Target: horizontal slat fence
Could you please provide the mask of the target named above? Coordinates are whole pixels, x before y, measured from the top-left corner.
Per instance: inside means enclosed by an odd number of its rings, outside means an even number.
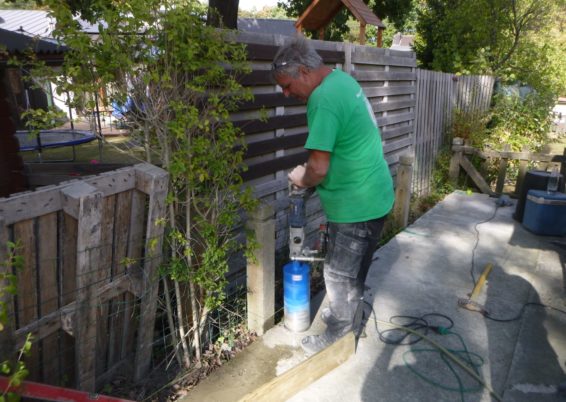
[[[488,111],[493,91],[494,78],[490,76],[458,76],[451,74],[417,69],[415,138],[414,143],[415,160],[413,182],[413,193],[420,196],[429,194],[433,170],[437,155],[442,145],[448,145],[445,140],[445,135],[451,124],[455,110],[467,112],[479,112]]]
[[[269,35],[253,35],[241,33],[238,40],[247,45],[248,55],[253,71],[242,78],[241,82],[250,88],[255,95],[254,100],[243,105],[238,113],[233,114],[234,124],[242,129],[245,134],[248,146],[246,156],[248,171],[244,173],[244,179],[248,185],[252,186],[255,194],[260,200],[273,206],[276,218],[276,250],[282,250],[288,243],[287,209],[288,205],[288,191],[287,172],[296,165],[306,162],[308,154],[303,147],[308,134],[306,114],[306,105],[292,98],[286,98],[271,77],[271,64],[279,47],[291,38]],[[401,52],[335,42],[311,41],[327,65],[341,69],[353,75],[361,84],[373,107],[379,125],[382,130],[384,151],[394,176],[400,155],[413,152],[411,147],[414,124],[415,100],[416,61],[413,52]],[[309,240],[313,240],[320,224],[326,222],[316,193],[307,204],[308,223],[307,230]],[[243,280],[243,267],[233,267],[231,271],[232,283],[237,275]]]
[[[0,269],[11,270],[17,277],[18,292],[14,299],[8,299],[8,324],[0,336],[2,359],[6,359],[22,345],[28,333],[34,336],[32,351],[25,364],[30,371],[29,380],[93,391],[117,373],[129,373],[138,379],[147,372],[151,361],[158,286],[157,268],[161,258],[161,248],[164,226],[157,223],[163,218],[168,181],[167,172],[148,164],[141,164],[88,178],[41,188],[35,192],[19,193],[0,200],[0,260],[3,264]],[[16,254],[22,257],[22,267],[5,265],[10,253],[8,241],[18,244]]]

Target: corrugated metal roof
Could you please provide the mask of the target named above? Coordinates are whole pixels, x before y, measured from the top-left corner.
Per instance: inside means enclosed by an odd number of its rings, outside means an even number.
[[[60,54],[67,49],[63,46],[58,45],[55,41],[48,39],[41,39],[37,37],[33,37],[17,32],[10,31],[0,28],[0,44],[10,53],[19,53],[31,48],[34,52],[40,54]]]
[[[48,11],[28,10],[0,10],[0,28],[5,30],[22,33],[31,36],[38,36],[44,38],[50,37],[54,28],[54,20],[48,16]]]
[[[38,36],[42,38],[51,38],[55,25],[55,20],[49,16],[47,11],[35,10],[0,10],[0,28],[11,31],[25,34],[31,36]],[[98,33],[98,27],[80,19],[77,19],[83,32],[92,33]]]

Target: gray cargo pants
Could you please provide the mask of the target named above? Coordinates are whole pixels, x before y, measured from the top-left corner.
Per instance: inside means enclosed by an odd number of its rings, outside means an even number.
[[[328,246],[324,266],[324,277],[327,296],[329,303],[329,308],[323,318],[327,325],[326,335],[331,338],[340,337],[352,329],[352,323],[355,311],[363,295],[365,282],[374,252],[376,248],[384,225],[385,217],[364,222],[354,223],[328,223]]]

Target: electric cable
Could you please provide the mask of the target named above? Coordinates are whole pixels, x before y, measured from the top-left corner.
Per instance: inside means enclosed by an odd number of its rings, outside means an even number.
[[[519,312],[515,317],[507,318],[498,318],[491,315],[488,311],[485,311],[481,314],[488,319],[497,322],[511,322],[516,321],[520,319],[524,313],[526,307],[531,306],[536,306],[548,309],[554,310],[563,314],[566,314],[566,311],[541,303],[535,302],[530,302],[523,304]],[[483,221],[478,222],[474,225],[474,229],[476,233],[476,237],[475,244],[472,250],[471,267],[470,273],[473,281],[473,286],[477,285],[476,284],[476,280],[474,275],[475,261],[475,253],[478,246],[480,238],[480,234],[477,228],[480,225],[489,222],[494,219],[496,215],[499,208],[506,205],[496,202],[494,211],[492,215],[487,219]]]
[[[437,331],[441,328],[448,330],[454,326],[453,320],[444,314],[434,313],[430,313],[418,317],[398,315],[391,317],[389,322],[404,328],[410,328],[415,331],[422,330],[426,335],[429,330]],[[394,328],[377,332],[381,341],[387,344],[396,345],[411,345],[417,343],[423,339],[415,336],[411,340],[411,333],[406,331],[401,331],[397,328]],[[447,325],[442,326],[438,325],[433,325],[427,321],[426,317],[439,317],[442,319],[447,321]],[[404,320],[408,321],[405,323],[401,322]]]
[[[477,222],[474,226],[474,230],[476,233],[476,238],[474,246],[472,250],[470,273],[474,287],[476,285],[476,281],[474,273],[475,265],[475,253],[478,246],[480,238],[480,234],[477,227],[482,224],[487,223],[494,219],[500,206],[496,202],[495,207],[492,215],[487,219],[483,221]]]
[[[482,386],[487,389],[496,400],[502,401],[502,397],[498,395],[492,387],[483,380],[479,374],[478,368],[483,363],[483,359],[478,355],[469,351],[460,335],[450,330],[453,326],[453,322],[447,315],[436,313],[432,313],[426,314],[420,317],[404,316],[395,316],[391,318],[389,322],[377,319],[376,313],[371,304],[364,300],[362,302],[371,309],[370,320],[372,314],[376,332],[382,339],[382,334],[391,330],[380,331],[378,327],[378,323],[392,327],[395,330],[406,332],[418,338],[418,340],[403,344],[403,340],[407,337],[400,337],[385,343],[396,345],[411,345],[423,340],[432,345],[435,349],[416,349],[417,353],[431,351],[438,351],[441,355],[442,360],[447,363],[449,370],[454,374],[459,386],[458,388],[450,387],[436,382],[427,377],[423,374],[415,370],[409,365],[405,359],[406,351],[404,355],[404,361],[414,373],[428,382],[443,389],[460,392],[462,402],[464,399],[464,393],[479,391],[481,388],[476,389],[464,388],[460,378],[449,361],[454,362]],[[457,336],[463,346],[462,350],[447,349],[429,337],[415,328],[431,330],[440,335],[452,335]],[[429,324],[425,317],[440,317],[448,321],[448,326],[436,325]],[[402,325],[392,322],[392,320],[403,318],[410,320],[411,327]]]

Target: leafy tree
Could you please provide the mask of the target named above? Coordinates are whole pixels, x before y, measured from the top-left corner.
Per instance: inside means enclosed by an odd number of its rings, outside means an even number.
[[[239,0],[209,0],[209,6],[207,20],[211,26],[237,29],[237,20]],[[112,0],[63,0],[73,14],[89,22],[95,21],[105,9],[112,7]],[[0,0],[0,8],[31,9],[42,8],[49,2],[45,0]]]
[[[72,12],[76,15],[86,20],[92,20],[101,9],[100,6],[101,3],[110,4],[112,0],[64,0]],[[44,0],[0,0],[0,8],[21,9],[42,9],[46,8],[47,2]]]
[[[473,2],[461,0],[424,0],[418,10],[417,39],[415,47],[419,64],[424,68],[460,74],[486,74],[496,76],[502,85],[514,84],[527,86],[534,90],[526,97],[499,95],[495,97],[490,121],[485,132],[478,132],[481,143],[496,146],[506,143],[512,144],[514,149],[520,149],[524,144],[536,150],[544,143],[549,124],[549,110],[553,106],[558,95],[566,93],[566,54],[564,48],[564,16],[566,9],[564,0],[477,0]]]
[[[291,19],[287,15],[284,9],[280,7],[273,7],[265,6],[261,9],[243,10],[239,10],[239,17],[250,18],[275,19]]]
[[[239,0],[209,0],[209,8],[207,20],[209,25],[213,26],[233,29],[237,29],[237,21]]]
[[[564,0],[477,0],[472,2],[461,0],[425,0],[420,6],[417,26],[418,38],[416,49],[418,60],[423,67],[446,72],[469,73],[482,73],[499,75],[514,63],[523,46],[531,45],[530,40],[541,34],[546,34],[560,10],[564,11]]]
[[[159,164],[171,174],[167,216],[169,257],[163,268],[165,294],[169,297],[168,289],[173,285],[173,299],[168,311],[179,363],[189,367],[193,354],[198,364],[201,351],[201,331],[209,311],[223,303],[229,257],[237,252],[249,250],[254,242],[242,242],[234,228],[241,224],[241,215],[255,206],[250,192],[242,189],[243,154],[245,147],[240,131],[234,127],[229,118],[229,113],[237,108],[238,103],[252,97],[238,82],[237,77],[249,70],[244,46],[231,41],[229,32],[204,25],[207,8],[195,0],[130,0],[126,2],[99,2],[90,22],[97,23],[99,34],[95,41],[82,31],[73,18],[74,11],[68,4],[55,0],[47,0],[57,23],[54,35],[70,49],[60,70],[56,72],[40,64],[32,71],[39,76],[51,75],[59,90],[72,92],[75,98],[92,99],[89,95],[105,87],[108,91],[108,101],[128,106],[127,123],[147,148],[159,154]],[[190,313],[184,309],[190,305]]]
[[[0,9],[36,9],[38,6],[34,0],[0,0]]]
[[[403,30],[408,19],[415,5],[413,0],[363,0],[378,17],[383,21],[387,20],[393,27],[388,28],[391,30]],[[348,37],[350,32],[350,28],[347,22],[351,18],[351,14],[348,9],[344,6],[340,12],[339,12],[325,30],[325,40],[341,41]],[[313,0],[282,0],[278,2],[278,6],[284,9],[289,17],[297,18],[305,11]],[[314,37],[318,37],[318,33],[313,32],[308,33]],[[371,33],[367,37],[372,38]]]

